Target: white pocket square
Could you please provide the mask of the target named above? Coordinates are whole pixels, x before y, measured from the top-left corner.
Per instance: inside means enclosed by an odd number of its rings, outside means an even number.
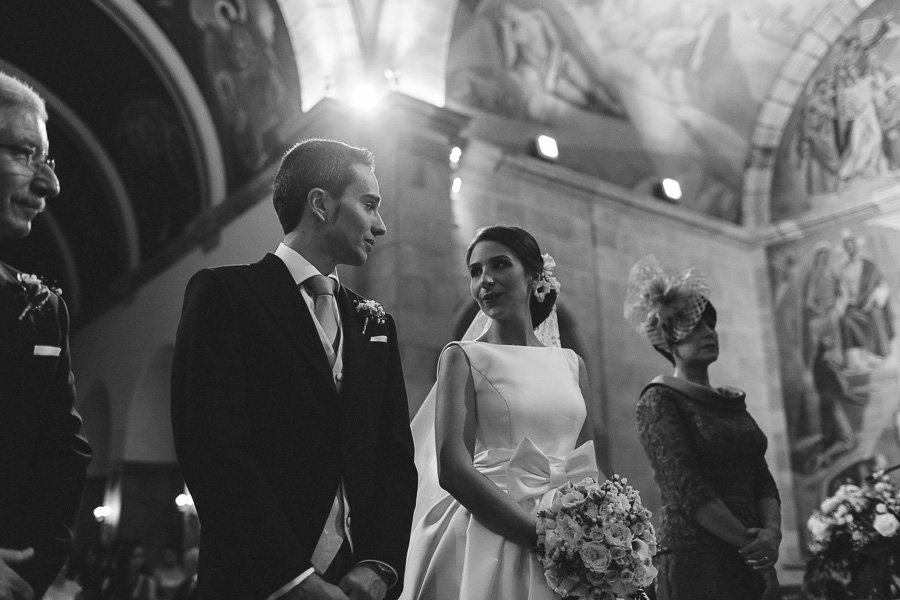
[[[61,351],[61,347],[40,345],[34,345],[34,356],[59,356]]]
[[[376,336],[372,336],[370,339],[370,342],[378,342],[385,343],[388,341],[386,335],[380,335]]]

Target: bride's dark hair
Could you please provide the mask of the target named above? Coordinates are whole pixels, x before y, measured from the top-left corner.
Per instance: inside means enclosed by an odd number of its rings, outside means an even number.
[[[494,225],[479,229],[467,248],[466,263],[468,265],[474,246],[478,243],[484,241],[492,241],[503,245],[510,249],[522,264],[526,272],[540,278],[543,272],[543,260],[540,248],[534,237],[526,230],[516,226]],[[557,299],[557,294],[556,290],[549,290],[542,303],[532,294],[530,298],[530,312],[532,320],[532,325],[535,329],[549,316]]]

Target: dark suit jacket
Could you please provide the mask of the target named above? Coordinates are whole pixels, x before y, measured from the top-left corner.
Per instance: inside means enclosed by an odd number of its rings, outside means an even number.
[[[32,311],[23,320],[17,320],[25,305],[15,292],[15,285],[6,278],[18,275],[16,270],[0,262],[0,547],[15,549],[34,548],[36,556],[28,562],[13,567],[33,586],[36,599],[41,597],[67,559],[71,548],[74,522],[81,499],[91,450],[83,432],[81,419],[74,409],[75,391],[73,375],[71,371],[68,338],[69,318],[64,301],[54,294],[39,311]],[[36,345],[59,348],[58,356],[34,354]]]
[[[285,264],[271,253],[258,263],[201,270],[188,283],[174,354],[172,385],[172,414],[176,452],[201,520],[201,542],[197,592],[201,600],[261,600],[312,566],[310,560],[343,476],[349,504],[355,561],[375,559],[393,566],[402,578],[417,483],[405,390],[395,327],[389,315],[382,325],[370,323],[363,335],[363,322],[353,309],[358,296],[342,286],[337,297],[342,319],[344,378],[339,396],[313,319]],[[398,595],[400,584],[390,591]]]

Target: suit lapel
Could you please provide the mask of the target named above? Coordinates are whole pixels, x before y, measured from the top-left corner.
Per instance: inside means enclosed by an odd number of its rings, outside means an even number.
[[[313,319],[289,271],[282,261],[273,254],[267,254],[262,260],[254,264],[246,271],[248,283],[260,299],[263,305],[276,321],[281,329],[307,358],[314,367],[317,374],[334,386],[332,374]]]
[[[354,302],[345,287],[341,284],[337,298],[341,319],[341,327],[344,344],[342,359],[345,379],[341,394],[354,387],[356,381],[363,375],[366,365],[366,340],[362,333],[362,326],[356,314]]]

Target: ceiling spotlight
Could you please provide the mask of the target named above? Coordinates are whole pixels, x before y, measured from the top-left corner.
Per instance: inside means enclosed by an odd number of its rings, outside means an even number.
[[[462,179],[459,177],[455,177],[452,181],[451,189],[452,193],[457,194],[460,192],[462,184]]]
[[[458,146],[454,146],[451,150],[449,156],[449,160],[452,165],[458,165],[461,158],[462,153],[462,149]]]
[[[387,94],[387,90],[383,87],[370,82],[361,82],[347,91],[344,97],[347,104],[351,106],[361,113],[366,113],[373,112],[380,104]]]
[[[652,192],[655,197],[670,202],[675,203],[679,202],[682,197],[682,190],[678,181],[671,178],[665,178],[653,185]]]
[[[399,71],[395,69],[391,68],[386,68],[384,71],[384,76],[387,81],[388,87],[391,90],[396,90],[399,85]]]
[[[533,155],[542,159],[554,162],[558,160],[559,156],[559,150],[555,138],[547,135],[541,134],[532,141],[530,150]]]

